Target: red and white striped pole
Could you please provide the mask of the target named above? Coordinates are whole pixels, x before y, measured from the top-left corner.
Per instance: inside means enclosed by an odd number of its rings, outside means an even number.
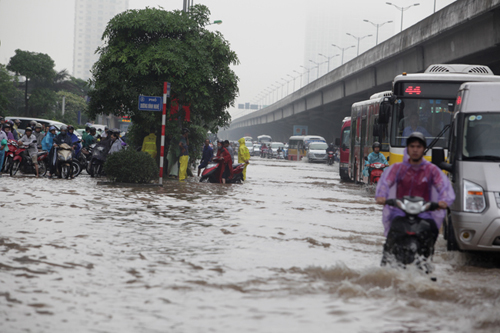
[[[160,169],[159,180],[159,184],[162,185],[163,179],[164,154],[165,135],[166,115],[167,93],[167,82],[164,82],[163,95],[163,101],[162,122],[161,140],[160,161]]]

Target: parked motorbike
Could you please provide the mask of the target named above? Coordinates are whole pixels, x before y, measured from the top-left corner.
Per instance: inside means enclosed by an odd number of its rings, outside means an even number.
[[[427,273],[431,272],[431,267],[427,260],[434,252],[434,240],[430,222],[419,218],[418,214],[428,211],[432,211],[439,208],[438,203],[432,202],[425,202],[424,198],[413,196],[404,196],[403,200],[397,199],[387,199],[386,204],[400,209],[405,213],[405,217],[397,217],[392,222],[391,228],[387,237],[382,259],[381,265],[384,266],[388,264],[405,267],[415,262],[415,265]]]
[[[380,163],[376,162],[378,163],[373,163],[369,165],[370,174],[369,179],[369,184],[377,184],[384,170],[387,165]]]
[[[19,171],[25,174],[36,174],[36,168],[32,161],[32,160],[27,151],[28,148],[33,145],[36,145],[36,141],[34,141],[28,145],[18,144],[13,141],[12,144],[16,149],[14,153],[14,157],[12,158],[12,162],[9,167],[10,168],[9,172],[11,176],[15,176]],[[38,152],[37,160],[39,172],[39,176],[44,176],[47,171],[45,160],[49,154],[45,151],[41,151],[43,152]]]
[[[17,142],[14,140],[8,140],[8,149],[5,153],[3,169],[3,172],[10,172],[10,169],[12,165],[15,152],[17,148]]]
[[[223,162],[223,158],[219,157],[214,157],[213,160],[214,164],[210,165],[206,168],[204,170],[200,179],[200,182],[220,183],[219,182],[221,170],[221,165]],[[241,183],[243,180],[243,176],[242,172],[244,168],[245,164],[241,163],[242,164],[233,164],[233,177],[225,182],[228,183]]]
[[[103,174],[103,167],[110,148],[108,141],[102,140],[96,144],[92,151],[92,155],[89,167],[89,173],[91,177],[101,177]]]

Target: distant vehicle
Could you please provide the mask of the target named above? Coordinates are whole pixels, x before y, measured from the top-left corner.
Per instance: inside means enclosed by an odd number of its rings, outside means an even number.
[[[339,170],[340,178],[345,181],[350,180],[349,171],[349,150],[351,141],[350,137],[351,127],[351,117],[345,117],[342,124],[341,133],[341,137],[337,139],[335,144],[339,146],[340,155]]]
[[[243,139],[244,137],[245,141],[248,141],[253,142],[253,138],[250,136],[244,136]]]
[[[277,156],[278,147],[279,148],[284,149],[284,144],[281,142],[271,142],[271,143],[267,145],[271,147],[268,150],[268,158],[276,158]]]
[[[326,149],[328,148],[328,144],[324,142],[311,142],[308,147],[306,155],[307,158],[309,163],[314,162],[323,162],[327,163],[328,157],[326,153]]]
[[[305,155],[305,150],[303,144],[303,142],[304,136],[292,136],[289,138],[288,145],[287,160],[301,160]]]
[[[261,135],[257,137],[257,142],[261,144],[264,143],[268,143],[272,142],[272,137],[268,135]]]
[[[449,154],[447,163],[443,163],[445,152],[443,148],[432,148],[432,162],[439,167],[447,171],[456,196],[454,203],[450,207],[449,213],[444,223],[444,237],[447,241],[447,250],[500,251],[500,180],[498,176],[500,157],[500,82],[468,82],[460,86],[451,123],[448,148]]]
[[[313,142],[325,142],[326,144],[326,140],[323,137],[314,135],[307,135],[309,136],[304,136],[303,141],[303,145],[305,149],[307,149],[309,144]]]
[[[251,156],[259,156],[260,154],[262,144],[253,144],[253,153],[251,153]]]
[[[32,121],[36,121],[36,122],[46,126],[52,126],[56,127],[56,130],[59,131],[59,129],[62,125],[66,125],[64,123],[52,120],[39,118],[25,117],[8,116],[4,118],[7,120],[11,120],[18,119],[22,122],[18,128],[24,130],[25,128],[30,126],[30,122]]]
[[[245,144],[248,149],[251,156],[254,154],[254,144],[250,141],[245,141]]]

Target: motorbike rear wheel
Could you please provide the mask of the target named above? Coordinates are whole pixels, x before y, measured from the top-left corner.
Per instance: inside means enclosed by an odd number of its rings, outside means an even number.
[[[20,161],[14,161],[10,167],[10,176],[15,176],[17,173],[19,169],[20,165]]]
[[[44,177],[47,172],[47,166],[43,160],[39,162],[38,161],[39,172],[39,176]]]

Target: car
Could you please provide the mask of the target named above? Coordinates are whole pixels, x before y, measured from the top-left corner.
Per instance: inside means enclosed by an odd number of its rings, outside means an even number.
[[[254,146],[252,142],[253,141],[245,141],[245,144],[247,147],[251,156],[254,154]]]
[[[9,120],[19,119],[21,122],[19,129],[24,129],[29,126],[31,121],[36,121],[36,122],[46,126],[52,126],[56,127],[56,130],[59,131],[59,129],[62,125],[66,125],[64,123],[52,120],[39,118],[25,117],[8,116],[4,119]]]
[[[306,154],[307,159],[308,157],[308,162],[322,162],[326,163],[328,159],[328,157],[326,153],[326,149],[328,148],[328,144],[324,142],[311,142],[308,146]]]
[[[76,135],[80,137],[78,138],[82,138],[83,136],[84,131],[85,133],[85,129],[76,129],[75,132]]]
[[[252,151],[251,156],[259,156],[260,154],[262,144],[254,144],[253,147],[253,153]]]
[[[277,158],[278,156],[278,150],[280,147],[282,151],[283,150],[285,145],[281,142],[271,142],[271,143],[267,145],[270,146],[270,150],[269,148],[268,151],[267,157],[270,158]]]

